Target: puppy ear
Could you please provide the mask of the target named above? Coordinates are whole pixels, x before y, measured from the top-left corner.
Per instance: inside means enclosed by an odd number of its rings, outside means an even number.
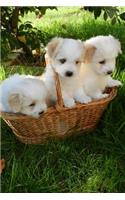
[[[85,45],[85,50],[83,62],[88,63],[90,63],[95,52],[96,49],[97,48],[91,45]]]
[[[53,38],[48,44],[46,48],[47,52],[47,53],[50,58],[53,57],[53,56],[56,52],[61,43],[62,43],[63,39],[61,38]]]
[[[12,110],[12,111],[17,112],[19,112],[21,109],[21,103],[20,98],[20,94],[16,93],[14,94],[10,94],[8,99],[8,103]]]

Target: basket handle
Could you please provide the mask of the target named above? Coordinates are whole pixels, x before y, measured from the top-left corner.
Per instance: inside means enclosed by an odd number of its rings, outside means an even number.
[[[62,94],[60,81],[59,76],[57,72],[56,73],[54,69],[53,68],[55,83],[56,89],[57,99],[56,108],[59,112],[64,108],[64,104]]]
[[[50,62],[47,54],[45,54],[45,58],[46,66],[49,64],[50,64],[53,71],[55,84],[56,89],[57,99],[56,106],[55,106],[57,111],[59,111],[59,112],[64,108],[64,104],[61,90],[61,86],[59,77],[58,73],[57,73],[52,65],[52,63]]]

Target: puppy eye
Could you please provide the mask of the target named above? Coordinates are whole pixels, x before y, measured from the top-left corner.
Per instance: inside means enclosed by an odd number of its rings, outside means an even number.
[[[66,62],[66,59],[59,59],[59,61],[62,65],[63,64]]]
[[[28,106],[33,107],[35,106],[35,103],[32,103]]]
[[[105,60],[103,60],[98,63],[102,64],[105,64]]]
[[[74,63],[79,64],[81,62],[78,60]]]

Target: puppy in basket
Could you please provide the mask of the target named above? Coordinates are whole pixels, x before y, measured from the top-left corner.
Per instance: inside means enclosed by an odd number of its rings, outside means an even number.
[[[119,86],[123,84],[119,81],[112,78],[111,75],[115,69],[116,59],[116,58],[121,51],[121,46],[119,41],[112,36],[111,35],[107,36],[100,36],[94,37],[84,42],[85,48],[84,61],[81,67],[80,78],[82,80],[84,91],[85,89],[86,94],[92,98],[93,99],[100,99],[108,97],[108,93],[103,93],[105,88],[110,87]]]
[[[60,38],[53,38],[48,44],[46,49],[47,51],[46,58],[48,63],[46,67],[46,70],[42,77],[51,95],[51,100],[55,102],[56,102],[57,98],[56,95],[56,91],[54,77],[54,71],[58,73],[61,85],[62,96],[63,98],[65,108],[66,107],[71,108],[75,106],[75,101],[82,103],[86,103],[90,102],[91,99],[85,93],[81,84],[79,76],[81,63],[82,61],[82,56],[84,52],[84,47],[83,43],[79,40],[70,39],[64,38],[66,39]]]
[[[5,112],[20,113],[32,116],[33,117],[39,117],[40,115],[41,114],[47,110],[46,99],[48,94],[47,93],[47,89],[45,86],[44,82],[40,80],[33,76],[27,75],[22,75],[16,74],[4,80],[0,86],[0,110]]]

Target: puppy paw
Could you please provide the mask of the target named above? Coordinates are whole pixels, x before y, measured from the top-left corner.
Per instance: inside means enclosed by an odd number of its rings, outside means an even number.
[[[121,86],[124,85],[118,80],[113,80],[113,79],[109,82],[108,87],[113,87],[118,86],[116,87]]]
[[[98,100],[105,98],[106,98],[110,95],[106,93],[103,94],[101,93],[97,94],[93,97],[93,99]]]
[[[74,99],[67,99],[69,100],[64,100],[64,103],[65,107],[69,108],[73,108],[75,106],[75,102]]]
[[[110,95],[106,93],[105,93],[103,95],[102,93],[102,98],[106,98]]]
[[[87,96],[83,96],[85,97],[82,97],[76,100],[81,103],[86,103],[84,104],[91,102],[91,100],[92,102],[91,97]]]

